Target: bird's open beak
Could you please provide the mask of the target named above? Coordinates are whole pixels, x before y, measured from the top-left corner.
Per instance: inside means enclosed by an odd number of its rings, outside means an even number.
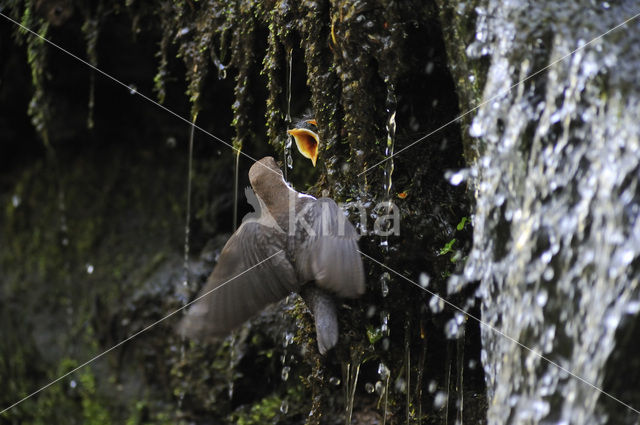
[[[295,128],[287,131],[287,133],[293,136],[299,151],[303,156],[310,159],[314,167],[315,167],[318,155],[319,138],[318,134],[310,130],[302,128]]]

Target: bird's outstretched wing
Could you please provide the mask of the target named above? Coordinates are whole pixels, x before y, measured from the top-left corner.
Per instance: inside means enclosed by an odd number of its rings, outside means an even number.
[[[342,297],[354,298],[363,294],[365,290],[365,282],[363,266],[357,243],[358,235],[352,224],[348,221],[340,207],[332,200],[328,198],[321,198],[309,203],[308,222],[313,231],[306,235],[305,241],[300,244],[300,251],[296,261],[303,277],[314,279],[319,287],[326,289]],[[298,231],[307,232],[299,229]]]
[[[246,220],[230,238],[221,252],[218,262],[199,296],[206,295],[194,303],[180,323],[178,330],[184,336],[202,339],[223,336],[241,324],[266,306],[285,297],[291,292],[297,289],[297,281],[294,270],[285,253],[286,234],[280,230],[264,223],[260,220]]]

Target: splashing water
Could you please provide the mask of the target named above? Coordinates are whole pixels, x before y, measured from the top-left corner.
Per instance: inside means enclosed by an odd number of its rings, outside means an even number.
[[[486,323],[561,366],[565,371],[489,328],[482,325],[483,361],[489,397],[488,422],[492,424],[511,423],[637,423],[638,395],[620,394],[631,383],[606,381],[606,377],[625,376],[620,370],[630,365],[611,360],[635,351],[616,334],[627,321],[629,306],[640,299],[640,199],[638,183],[640,172],[640,98],[637,69],[640,62],[640,38],[636,20],[579,50],[573,51],[639,12],[633,1],[613,4],[541,1],[537,2],[487,0],[478,7],[476,39],[466,52],[472,56],[491,55],[484,97],[491,100],[480,108],[471,126],[471,135],[478,138],[482,153],[473,167],[473,188],[476,198],[473,246],[464,270],[466,280],[479,280],[482,316]],[[513,85],[551,63],[550,69],[506,92]],[[598,390],[605,386],[618,401]]]

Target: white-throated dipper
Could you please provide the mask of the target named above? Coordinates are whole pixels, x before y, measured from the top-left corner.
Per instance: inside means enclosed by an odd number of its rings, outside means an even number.
[[[266,157],[254,163],[249,172],[250,183],[257,197],[256,213],[248,215],[223,248],[216,265],[201,293],[207,295],[193,303],[179,325],[179,332],[186,337],[205,339],[224,336],[269,304],[279,301],[292,292],[299,293],[314,316],[319,352],[323,354],[338,342],[338,324],[334,296],[354,298],[365,292],[365,280],[362,261],[357,246],[357,232],[334,201],[328,198],[317,198],[294,191],[285,181],[273,157]]]

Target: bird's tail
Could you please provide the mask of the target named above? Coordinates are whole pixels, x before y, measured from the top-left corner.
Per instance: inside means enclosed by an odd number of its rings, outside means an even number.
[[[320,354],[324,354],[336,345],[339,332],[335,302],[330,294],[319,288],[314,284],[307,284],[302,290],[301,295],[314,317],[315,323],[318,347]]]

